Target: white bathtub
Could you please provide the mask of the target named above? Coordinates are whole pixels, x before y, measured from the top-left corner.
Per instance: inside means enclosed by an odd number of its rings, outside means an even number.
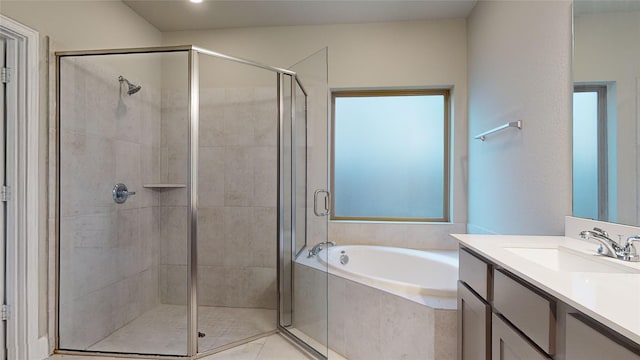
[[[357,360],[417,359],[432,360],[456,360],[457,318],[456,286],[458,271],[458,257],[456,251],[423,251],[381,246],[347,245],[331,247],[310,258],[305,250],[295,261],[294,287],[306,290],[294,292],[294,308],[305,310],[294,314],[294,323],[307,334],[316,339],[328,339],[329,347],[346,358]],[[339,258],[345,254],[350,260],[343,265]],[[322,325],[328,322],[328,329]]]
[[[317,255],[309,259],[304,252],[299,258],[298,262],[320,269],[328,269],[328,273],[386,291],[435,308],[446,309],[456,309],[456,302],[458,271],[458,257],[456,251],[424,251],[393,247],[360,245],[333,246],[323,250]],[[344,254],[349,258],[346,264],[341,264],[341,258]]]

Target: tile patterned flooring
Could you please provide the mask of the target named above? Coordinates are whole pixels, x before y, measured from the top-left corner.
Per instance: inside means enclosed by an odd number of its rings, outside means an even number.
[[[137,353],[148,353],[150,349],[157,354],[173,355],[186,353],[186,307],[178,305],[166,305],[162,304],[147,312],[89,348],[90,351]],[[199,311],[199,323],[200,331],[206,333],[205,337],[199,339],[199,350],[206,351],[274,330],[276,326],[276,310],[241,308],[233,308],[200,306]],[[312,360],[315,359],[283,336],[278,334],[273,334],[200,359],[205,360]],[[121,357],[101,357],[70,355],[53,355],[46,360],[127,360]],[[331,350],[329,360],[346,360]],[[306,339],[304,334],[291,329],[295,335]]]
[[[313,358],[306,354],[296,346],[279,334],[274,334],[251,342],[216,354],[201,358],[200,360],[313,360]],[[124,358],[103,357],[60,355],[53,355],[46,360],[128,360]]]
[[[186,306],[162,304],[147,312],[116,331],[106,338],[91,346],[88,350],[105,352],[148,353],[152,351],[157,354],[166,355],[186,354],[186,346],[187,340],[186,333],[187,325]],[[265,333],[276,329],[276,310],[245,308],[237,308],[200,306],[198,314],[199,331],[207,335],[199,340],[199,350],[208,351],[218,347]]]

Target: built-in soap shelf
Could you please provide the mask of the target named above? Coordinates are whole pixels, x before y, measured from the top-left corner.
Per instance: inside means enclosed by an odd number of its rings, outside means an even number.
[[[166,183],[156,183],[152,184],[143,184],[143,188],[148,188],[154,190],[162,190],[180,188],[186,188],[186,184]]]

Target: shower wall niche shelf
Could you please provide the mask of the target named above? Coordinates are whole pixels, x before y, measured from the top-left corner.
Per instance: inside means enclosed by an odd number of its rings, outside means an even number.
[[[186,184],[163,183],[162,183],[156,183],[152,184],[143,184],[143,188],[148,188],[156,190],[170,189],[177,188],[185,188]]]

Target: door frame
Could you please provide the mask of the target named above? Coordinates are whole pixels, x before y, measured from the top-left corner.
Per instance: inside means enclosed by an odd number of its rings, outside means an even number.
[[[0,14],[0,35],[13,44],[15,68],[11,75],[17,89],[17,122],[8,125],[8,146],[13,146],[13,157],[7,161],[7,176],[11,195],[7,208],[8,212],[14,211],[15,216],[8,218],[7,228],[14,228],[7,237],[7,273],[6,294],[9,307],[9,319],[7,323],[7,345],[10,359],[45,359],[49,352],[47,333],[40,337],[39,321],[40,317],[39,298],[40,269],[47,264],[39,264],[39,245],[40,215],[39,182],[40,178],[39,167],[39,36],[38,32]]]

